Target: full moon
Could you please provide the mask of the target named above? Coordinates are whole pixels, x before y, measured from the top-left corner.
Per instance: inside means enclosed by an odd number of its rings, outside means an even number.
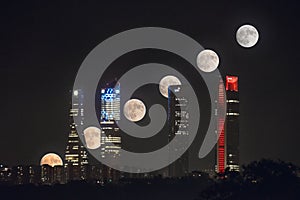
[[[248,48],[252,47],[257,43],[259,38],[259,34],[256,28],[250,25],[243,25],[237,30],[236,37],[237,42],[243,47]]]
[[[45,155],[44,155],[41,160],[40,163],[40,165],[44,165],[46,164],[52,167],[57,166],[62,166],[63,164],[63,162],[59,155],[58,155],[54,153],[49,153]]]
[[[144,118],[144,117],[146,113],[146,108],[144,104],[141,100],[137,99],[129,99],[124,105],[124,107],[123,112],[125,117],[130,121],[135,122],[139,121]]]
[[[168,98],[168,87],[172,85],[181,85],[181,84],[180,80],[177,77],[170,75],[163,77],[160,82],[159,85],[159,90],[162,95],[167,98]]]
[[[100,147],[101,143],[101,130],[99,128],[95,127],[89,127],[84,130],[84,137],[86,142],[87,148],[92,149],[96,149]]]
[[[211,72],[215,70],[218,67],[219,63],[219,58],[217,54],[213,51],[208,49],[200,52],[197,57],[197,65],[201,71],[202,70],[204,72]]]

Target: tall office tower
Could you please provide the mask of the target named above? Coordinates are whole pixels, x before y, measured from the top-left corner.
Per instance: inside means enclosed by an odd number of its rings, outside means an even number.
[[[119,121],[120,119],[120,83],[116,82],[118,83],[112,82],[114,83],[108,84],[108,87],[104,88],[101,89],[101,122],[115,121]]]
[[[181,139],[176,141],[177,145],[187,146],[188,142],[189,132],[188,128],[189,124],[188,100],[183,94],[182,89],[183,91],[185,87],[180,85],[181,86],[169,86],[168,97],[168,112],[169,134],[169,141],[174,140],[175,135]],[[189,171],[189,154],[188,149],[181,157],[171,164],[170,164],[168,168],[169,172],[168,172],[170,177],[181,177],[187,175]],[[176,149],[176,151],[185,151],[185,149]],[[169,156],[173,156],[171,151]]]
[[[226,76],[226,84],[227,106],[227,114],[225,130],[227,134],[227,167],[228,167],[232,170],[239,170],[239,105],[238,84],[238,77],[236,76]]]
[[[225,120],[223,117],[219,116],[218,115],[217,121],[218,119],[217,126],[217,132],[219,136],[219,138],[217,143],[216,161],[217,159],[216,166],[216,172],[221,173],[222,173],[225,171],[226,165],[226,151],[225,136],[225,132],[224,128],[225,124]],[[217,109],[220,110],[224,110],[226,106],[225,100],[226,98],[225,97],[224,84],[222,80],[220,80],[218,91]]]
[[[231,170],[239,170],[239,106],[238,83],[238,76],[226,76],[226,84],[225,82],[226,96],[227,97],[226,104],[227,106],[225,124],[224,119],[220,118],[218,120],[218,133],[220,134],[219,139],[217,145],[217,157],[216,172],[223,173],[227,167]],[[219,89],[219,96],[218,103],[220,107],[224,105],[225,98],[223,82],[220,82]],[[224,126],[221,125],[224,124]]]
[[[119,126],[118,128],[117,123],[120,119],[120,84],[115,81],[106,85],[106,87],[101,89],[100,125],[101,127],[101,157],[105,159],[110,159],[113,161],[118,159],[114,159],[120,156],[121,142],[121,136]],[[116,181],[119,177],[119,172],[113,169],[103,165],[102,174],[103,174],[103,178],[109,181]],[[115,163],[116,165],[119,163]]]
[[[66,182],[73,180],[83,180],[87,178],[88,157],[87,152],[80,139],[78,134],[84,134],[82,133],[78,133],[76,129],[77,126],[84,126],[84,115],[83,102],[84,98],[82,90],[74,90],[72,94],[75,100],[71,103],[73,104],[69,114],[70,120],[70,132],[68,138],[65,154],[65,162],[64,166],[65,170],[65,176]],[[80,119],[80,124],[75,124],[73,117],[76,117]]]

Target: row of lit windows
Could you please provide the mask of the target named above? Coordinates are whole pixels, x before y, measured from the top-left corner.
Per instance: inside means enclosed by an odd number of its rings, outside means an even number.
[[[178,101],[183,101],[188,102],[186,98],[184,97],[175,97],[175,100]]]
[[[121,147],[117,146],[107,146],[103,149],[113,148],[111,149],[121,149]]]
[[[100,124],[114,124],[114,121],[101,121]]]
[[[174,105],[176,106],[174,107],[184,107],[188,105],[184,103],[179,103]]]
[[[65,157],[66,155],[66,159],[68,159],[68,157],[78,157],[80,155],[76,154],[66,154]]]
[[[239,103],[239,100],[228,100],[225,102],[230,103]]]
[[[76,140],[68,140],[68,143],[78,143],[80,141]]]
[[[110,137],[106,138],[108,137],[103,137],[100,139],[104,142],[102,143],[121,143],[121,138],[119,137]]]
[[[175,132],[175,135],[189,135],[189,132],[187,131],[179,131]]]
[[[179,120],[175,120],[175,124],[186,123],[188,123],[188,120],[178,119]]]
[[[231,112],[226,114],[229,116],[239,116],[239,113],[235,113]]]

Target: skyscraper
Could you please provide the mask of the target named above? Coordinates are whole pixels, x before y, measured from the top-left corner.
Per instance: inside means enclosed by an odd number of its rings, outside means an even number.
[[[227,167],[231,170],[239,170],[239,106],[238,83],[238,76],[226,76],[226,84],[225,82],[226,96],[227,97],[226,104],[227,106],[225,124],[224,119],[220,118],[218,120],[218,133],[220,134],[219,139],[217,145],[217,156],[216,171],[222,173],[223,173]],[[225,96],[223,88],[223,82],[220,82],[219,89],[218,106],[224,106]]]
[[[80,139],[78,134],[84,134],[82,133],[78,133],[76,129],[77,126],[84,126],[84,111],[83,107],[84,99],[83,90],[74,90],[72,94],[76,101],[72,101],[72,107],[69,114],[70,120],[70,132],[68,138],[65,154],[65,161],[64,165],[65,169],[65,177],[67,182],[71,180],[83,180],[87,178],[87,173],[88,157],[87,152]],[[80,120],[80,124],[75,124],[73,117],[78,117]]]
[[[107,84],[105,88],[101,88],[100,124],[101,128],[101,157],[106,159],[117,160],[115,158],[120,156],[121,143],[121,139],[120,130],[116,122],[120,120],[120,83],[114,81],[113,83]],[[103,165],[102,171],[103,175],[106,180],[117,180],[119,176],[119,172],[107,166]]]
[[[227,133],[227,167],[228,167],[232,170],[239,170],[239,105],[238,84],[238,77],[236,76],[226,76],[226,84],[227,106],[227,113],[225,130]]]
[[[189,132],[189,120],[188,103],[188,99],[182,94],[182,90],[184,90],[184,86],[179,85],[177,86],[169,86],[168,99],[168,112],[169,134],[169,142],[176,136],[181,138],[176,141],[178,145],[187,146],[188,142]],[[181,177],[187,175],[189,171],[189,154],[188,149],[181,157],[171,164],[169,165],[168,169],[170,177]],[[186,149],[182,149],[183,152]]]
[[[120,120],[120,83],[116,82],[118,83],[113,83],[104,88],[101,89],[101,122],[110,121],[116,121]]]

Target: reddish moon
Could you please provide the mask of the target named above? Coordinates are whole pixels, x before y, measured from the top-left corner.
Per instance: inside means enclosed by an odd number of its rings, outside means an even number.
[[[63,164],[63,162],[60,156],[54,153],[49,153],[45,155],[44,155],[41,160],[40,163],[40,165],[44,165],[46,164],[52,167],[57,166],[62,166]]]

